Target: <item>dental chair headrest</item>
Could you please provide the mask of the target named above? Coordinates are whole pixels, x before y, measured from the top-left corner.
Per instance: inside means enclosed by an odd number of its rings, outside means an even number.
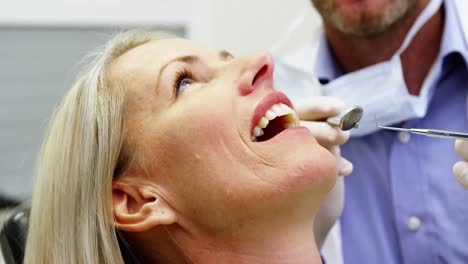
[[[2,250],[2,254],[6,264],[21,264],[23,260],[25,248],[28,225],[29,215],[29,207],[26,206],[22,207],[20,206],[6,221],[1,228],[0,233],[0,249]]]

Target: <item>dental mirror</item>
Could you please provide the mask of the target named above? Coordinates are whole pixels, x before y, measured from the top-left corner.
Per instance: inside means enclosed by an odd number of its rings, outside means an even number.
[[[353,128],[358,128],[359,126],[359,122],[361,119],[363,115],[363,108],[360,106],[355,106],[337,116],[333,117],[327,118],[327,123],[333,126],[339,127],[341,130],[345,131],[349,130]]]

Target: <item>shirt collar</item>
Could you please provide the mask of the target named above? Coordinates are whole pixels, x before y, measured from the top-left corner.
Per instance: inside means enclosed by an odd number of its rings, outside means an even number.
[[[465,62],[465,68],[468,72],[468,48],[467,37],[462,26],[461,15],[456,11],[456,7],[454,1],[450,0],[448,1],[444,1],[445,15],[445,19],[440,51],[440,57],[444,62],[444,58],[454,53],[462,56]],[[315,73],[321,83],[324,84],[341,76],[343,73],[336,61],[327,40],[324,31],[320,37],[318,51],[316,56]]]
[[[460,15],[456,10],[455,2],[451,0],[449,1],[444,1],[445,15],[445,23],[443,31],[442,40],[440,50],[440,58],[442,59],[442,63],[444,63],[445,58],[452,54],[456,54],[460,55],[463,59],[465,63],[465,68],[468,72],[468,48],[467,37],[464,31],[463,26]]]
[[[330,81],[335,79],[342,75],[343,73],[337,63],[329,45],[324,32],[322,32],[319,41],[318,51],[317,51],[315,67],[314,66],[316,76],[322,84],[326,84]]]

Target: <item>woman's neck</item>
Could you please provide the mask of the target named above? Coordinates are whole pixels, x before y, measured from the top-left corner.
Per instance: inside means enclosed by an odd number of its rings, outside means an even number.
[[[268,211],[239,218],[232,222],[227,220],[228,225],[215,228],[198,228],[200,225],[191,225],[179,220],[180,225],[169,231],[174,244],[177,244],[189,263],[271,263],[275,264],[288,263],[322,263],[314,237],[314,220],[319,201],[316,197],[310,199],[300,196],[304,199],[291,203],[288,207],[279,206],[277,210]],[[285,201],[285,205],[290,204]]]
[[[137,247],[148,263],[271,263],[275,264],[288,263],[303,263],[322,264],[320,254],[314,238],[314,220],[318,207],[328,190],[315,188],[310,194],[309,190],[297,193],[293,196],[288,193],[287,199],[277,194],[272,207],[272,199],[268,200],[268,206],[263,206],[259,203],[244,210],[228,218],[214,216],[208,221],[200,221],[194,217],[186,217],[187,214],[179,213],[176,223],[155,228],[147,232],[137,234],[132,240],[139,242]]]
[[[309,232],[307,235],[298,237],[288,234],[278,237],[271,237],[268,243],[257,241],[245,241],[231,242],[227,243],[223,241],[199,241],[189,241],[180,246],[186,249],[184,253],[188,263],[235,263],[239,264],[262,263],[274,264],[289,263],[308,263],[317,264],[322,263],[319,252],[315,243],[313,233]]]
[[[145,263],[236,263],[240,264],[247,263],[271,263],[275,264],[288,263],[301,263],[322,264],[320,254],[314,239],[313,222],[309,220],[297,224],[268,226],[268,224],[259,226],[252,223],[248,226],[247,231],[240,225],[237,232],[223,230],[207,233],[195,228],[185,228],[188,226],[173,225],[157,229],[150,233],[146,234],[144,238],[140,237],[138,246],[140,256],[144,256]]]

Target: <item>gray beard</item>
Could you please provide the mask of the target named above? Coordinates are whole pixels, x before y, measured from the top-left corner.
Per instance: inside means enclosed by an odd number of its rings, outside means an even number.
[[[415,7],[418,0],[393,0],[397,3],[387,10],[378,16],[363,12],[356,22],[349,24],[345,22],[336,5],[333,0],[325,0],[325,2],[321,2],[316,0],[312,0],[317,9],[321,15],[325,23],[335,28],[339,31],[347,35],[362,38],[367,38],[379,35],[389,30],[393,27],[397,25],[407,17]]]

